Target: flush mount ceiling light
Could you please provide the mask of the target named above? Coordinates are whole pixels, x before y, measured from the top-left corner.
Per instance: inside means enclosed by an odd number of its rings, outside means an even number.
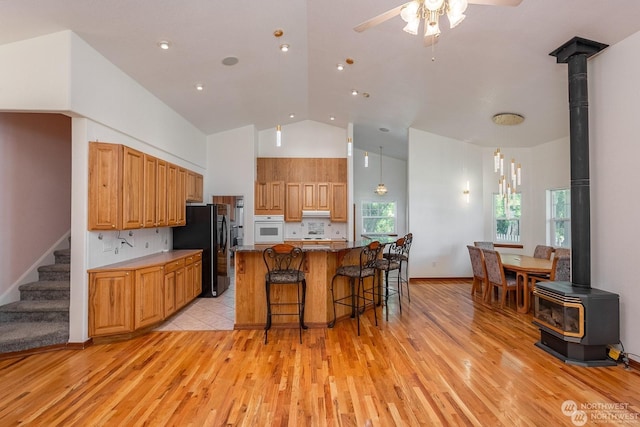
[[[496,5],[505,6],[516,6],[520,4],[522,0],[412,0],[360,24],[354,28],[355,31],[360,32],[386,21],[398,15],[407,23],[403,30],[408,33],[413,35],[417,35],[421,23],[424,19],[424,37],[425,45],[430,45],[436,42],[438,37],[441,33],[439,25],[439,18],[446,14],[448,19],[450,28],[454,28],[466,18],[465,14],[468,4]]]
[[[509,126],[521,124],[524,120],[524,116],[516,113],[498,113],[493,116],[492,119],[493,122],[498,125],[504,125]]]
[[[164,50],[168,50],[170,48],[171,44],[169,41],[159,41],[158,44],[159,47]]]

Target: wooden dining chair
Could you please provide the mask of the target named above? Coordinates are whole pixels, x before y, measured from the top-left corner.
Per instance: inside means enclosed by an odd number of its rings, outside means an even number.
[[[474,241],[474,246],[479,248],[482,249],[488,249],[495,250],[494,243],[490,241]]]
[[[550,246],[541,245],[537,245],[534,250],[533,256],[534,258],[547,259],[551,259],[551,256],[554,251],[554,248]]]
[[[571,250],[568,248],[555,248],[554,253],[554,257],[570,257],[571,255]]]
[[[486,302],[491,302],[491,290],[494,289],[501,290],[501,307],[504,307],[508,293],[512,292],[517,295],[517,283],[515,274],[511,273],[506,273],[503,267],[500,255],[496,250],[484,249],[482,250],[485,260],[488,288],[485,297]]]
[[[479,290],[483,295],[487,291],[486,280],[487,277],[484,256],[482,250],[476,246],[467,245],[470,257],[473,275],[473,281],[471,290],[472,296]]]

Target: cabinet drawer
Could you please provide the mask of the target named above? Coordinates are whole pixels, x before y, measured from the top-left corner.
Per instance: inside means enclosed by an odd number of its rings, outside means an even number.
[[[168,273],[172,272],[184,267],[185,265],[185,259],[183,258],[178,260],[165,264],[164,269],[165,274]]]

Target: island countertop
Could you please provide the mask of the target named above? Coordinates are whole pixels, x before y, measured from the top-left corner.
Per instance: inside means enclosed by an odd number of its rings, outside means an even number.
[[[376,240],[383,244],[388,244],[396,241],[396,238],[385,236],[381,236],[377,238],[365,239],[357,241],[331,240],[296,240],[292,245],[300,247],[306,252],[316,251],[338,252],[346,250],[361,248]],[[276,244],[255,244],[253,245],[248,245],[236,246],[231,249],[235,252],[262,252],[267,248],[271,247]]]

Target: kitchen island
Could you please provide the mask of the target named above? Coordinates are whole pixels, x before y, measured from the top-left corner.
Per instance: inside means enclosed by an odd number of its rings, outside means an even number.
[[[341,241],[325,241],[299,245],[305,253],[304,269],[307,285],[305,308],[305,324],[311,328],[325,328],[333,318],[333,306],[330,288],[332,279],[338,267],[344,263],[355,264],[359,262],[359,249],[369,244],[371,239],[353,242]],[[262,255],[265,248],[273,245],[242,245],[235,248],[235,304],[236,308],[234,329],[263,329],[266,323],[266,305],[265,282],[266,267]],[[296,291],[294,286],[278,286],[272,289],[272,301],[296,301]],[[350,293],[348,279],[341,277],[336,279],[335,290],[336,299]],[[284,326],[297,328],[297,323],[284,317],[274,316],[273,327]],[[336,309],[337,320],[351,315],[351,308],[338,305]],[[377,240],[385,244],[396,240],[385,237]],[[365,281],[365,287],[371,288],[371,278]]]

